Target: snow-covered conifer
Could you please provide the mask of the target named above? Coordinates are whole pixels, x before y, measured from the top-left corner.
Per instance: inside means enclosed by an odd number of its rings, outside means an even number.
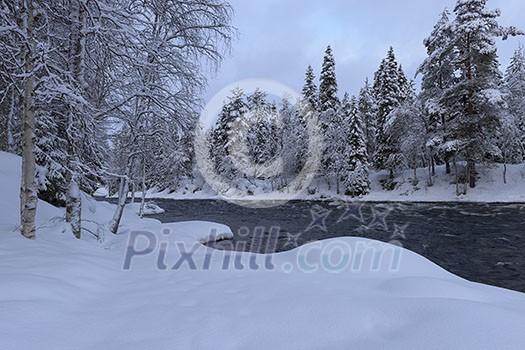
[[[467,162],[467,176],[470,187],[476,187],[476,163],[482,160],[489,153],[496,149],[491,136],[496,132],[499,122],[498,118],[505,110],[505,103],[502,92],[502,75],[499,69],[497,50],[495,39],[499,37],[505,39],[510,35],[521,34],[514,27],[506,28],[499,25],[496,19],[500,14],[499,10],[491,11],[486,8],[486,0],[459,0],[454,9],[456,17],[453,23],[453,46],[457,53],[457,58],[454,62],[454,69],[457,80],[454,85],[447,89],[445,95],[448,109],[454,117],[454,121],[449,129],[450,139],[455,140],[464,145],[464,156]]]
[[[372,89],[369,83],[368,78],[365,81],[365,85],[361,89],[358,98],[358,111],[360,119],[363,121],[363,125],[367,147],[367,153],[369,157],[374,154],[375,150],[377,128],[376,121],[375,117],[377,112],[377,107],[373,95]]]
[[[392,162],[388,162],[389,157],[396,152],[397,148],[395,139],[386,132],[386,124],[390,113],[405,100],[410,93],[407,80],[399,65],[396,60],[393,48],[390,46],[386,58],[382,60],[381,64],[374,77],[373,92],[377,107],[376,123],[377,127],[376,143],[376,147],[374,155],[374,164],[377,169],[389,169],[392,177],[393,175],[393,168],[388,164],[392,165]]]
[[[513,128],[512,124],[515,124],[517,135],[521,144],[521,149],[525,148],[525,51],[522,45],[515,52],[508,67],[507,67],[504,79],[504,88],[506,95],[506,99],[509,109],[509,117],[513,119],[505,123],[508,127]]]
[[[328,46],[324,55],[321,73],[320,77],[319,96],[320,123],[324,134],[325,144],[323,147],[323,164],[324,174],[329,185],[331,185],[330,176],[331,169],[334,169],[334,154],[338,152],[337,147],[341,141],[337,133],[331,134],[338,126],[336,119],[340,103],[337,95],[338,87],[335,70],[335,62],[331,47]]]
[[[358,100],[354,97],[351,98],[346,94],[342,102],[342,111],[348,124],[347,123],[346,139],[344,157],[346,174],[344,174],[345,194],[355,197],[369,193],[370,187],[370,183],[368,169],[368,157],[365,137],[365,133],[363,129],[364,124],[358,109]]]

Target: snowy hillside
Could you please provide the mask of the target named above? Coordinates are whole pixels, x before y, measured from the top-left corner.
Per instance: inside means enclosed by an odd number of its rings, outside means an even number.
[[[415,253],[386,244],[358,238],[344,238],[312,243],[291,251],[267,256],[239,255],[228,260],[224,252],[215,251],[198,243],[218,234],[229,235],[229,228],[206,222],[161,224],[154,220],[139,220],[132,209],[125,214],[123,231],[117,236],[108,236],[100,243],[86,235],[79,241],[61,231],[60,219],[64,211],[39,201],[38,236],[35,241],[26,240],[12,230],[17,226],[19,158],[0,152],[0,190],[3,196],[0,206],[0,346],[2,350],[57,349],[319,349],[522,349],[525,342],[525,294],[468,282],[447,272]],[[109,219],[112,205],[87,201],[85,217],[102,222]],[[148,246],[148,239],[153,251],[148,255],[131,257],[126,267],[125,251],[130,246],[140,252]],[[132,235],[130,229],[143,227],[152,232],[149,236],[144,233]],[[128,242],[129,237],[138,237],[142,240]],[[339,263],[347,261],[346,269]]]

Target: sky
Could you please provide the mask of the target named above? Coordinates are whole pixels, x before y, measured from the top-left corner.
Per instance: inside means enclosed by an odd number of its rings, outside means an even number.
[[[429,35],[441,12],[446,8],[452,13],[456,0],[450,0],[295,0],[228,0],[235,11],[233,25],[238,29],[238,35],[232,44],[231,52],[224,60],[219,72],[209,77],[209,87],[204,96],[205,101],[209,101],[220,91],[231,84],[244,79],[264,79],[278,82],[300,92],[302,88],[306,67],[311,64],[318,78],[326,45],[331,45],[334,54],[340,96],[345,92],[356,95],[367,77],[371,80],[381,60],[385,57],[389,46],[393,46],[398,60],[409,78],[414,78],[418,66],[427,55],[422,42]],[[525,31],[525,0],[488,0],[488,9],[501,9],[502,13],[498,23],[509,26],[513,25]],[[505,42],[498,40],[501,69],[504,70],[512,54],[521,42],[525,44],[525,37],[511,37]]]

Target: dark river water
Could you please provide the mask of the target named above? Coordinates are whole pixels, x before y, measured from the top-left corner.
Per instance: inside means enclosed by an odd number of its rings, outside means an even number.
[[[270,250],[283,251],[314,240],[344,236],[360,236],[387,242],[398,241],[405,247],[422,255],[451,272],[469,280],[525,292],[525,204],[422,203],[418,204],[382,203],[351,204],[346,203],[294,201],[270,208],[248,208],[223,201],[211,200],[155,200],[165,210],[164,214],[151,216],[165,222],[172,222],[192,220],[203,220],[223,223],[234,231],[234,239],[207,244],[218,249],[249,250],[256,228],[265,232],[274,232],[277,237],[275,249],[270,244]],[[267,249],[263,243],[260,249]]]

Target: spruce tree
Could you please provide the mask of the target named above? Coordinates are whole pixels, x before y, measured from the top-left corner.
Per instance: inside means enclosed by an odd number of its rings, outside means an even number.
[[[329,45],[325,51],[320,78],[319,95],[320,109],[321,113],[329,111],[336,111],[339,105],[339,100],[337,96],[338,91],[338,87],[335,70],[335,61],[333,55],[332,50]]]
[[[319,94],[318,89],[315,83],[315,74],[310,64],[307,68],[305,76],[305,82],[302,91],[302,96],[305,101],[309,102],[312,108],[316,110],[319,108]]]
[[[510,122],[510,127],[514,124],[517,130],[519,140],[522,149],[525,148],[525,52],[523,46],[520,46],[515,52],[509,65],[506,70],[504,83],[507,103],[508,103],[510,117],[513,119]]]
[[[329,159],[327,174],[329,178],[335,181],[336,193],[341,194],[341,184],[346,172],[346,167],[345,150],[347,146],[345,142],[346,138],[347,127],[349,120],[343,110],[344,106],[341,102],[339,109],[333,113],[331,120],[326,131],[327,138],[324,140],[327,147],[325,151],[326,159]],[[348,100],[349,98],[347,92],[344,97]]]
[[[249,111],[249,130],[247,136],[249,152],[253,162],[259,166],[270,160],[275,154],[277,145],[274,133],[273,118],[275,113],[271,112],[276,108],[267,101],[267,93],[257,88],[252,95],[248,96],[247,100],[247,104]]]
[[[374,77],[373,92],[377,106],[376,123],[377,127],[376,144],[376,148],[374,156],[374,164],[377,169],[386,169],[390,170],[390,177],[393,178],[393,167],[389,165],[389,156],[397,152],[396,140],[391,137],[386,131],[386,124],[390,113],[405,100],[410,93],[408,81],[405,75],[396,60],[393,48],[390,46],[386,58],[382,60],[379,68]]]
[[[372,93],[372,89],[367,78],[365,81],[365,85],[361,89],[359,93],[358,102],[358,110],[359,116],[363,122],[365,136],[367,147],[367,152],[369,156],[374,154],[375,150],[376,142],[376,138],[377,128],[375,116],[377,112],[377,107]]]
[[[338,88],[335,71],[335,62],[331,48],[329,45],[325,51],[320,78],[319,95],[320,109],[320,121],[324,136],[325,141],[323,155],[323,162],[324,174],[329,186],[331,185],[330,176],[331,172],[334,168],[334,154],[338,151],[334,149],[341,141],[336,133],[333,132],[335,127],[337,127],[337,118],[336,114],[339,108],[340,103],[337,94]]]
[[[233,146],[241,144],[246,141],[249,125],[245,123],[245,116],[248,110],[245,99],[244,90],[237,88],[231,92],[227,102],[223,106],[217,122],[217,126],[214,131],[212,137],[213,141],[212,154],[216,164],[217,172],[228,179],[233,179],[238,172],[232,161],[231,156],[235,150]]]
[[[352,196],[352,197],[364,195],[369,193],[370,187],[368,168],[368,157],[365,139],[363,129],[364,124],[362,119],[358,110],[358,100],[354,97],[350,98],[346,93],[342,103],[342,111],[347,121],[346,139],[344,156],[346,163],[345,168],[347,172],[344,178],[345,190],[345,194]]]
[[[420,66],[417,73],[422,75],[421,91],[419,96],[425,117],[429,122],[428,128],[433,140],[429,148],[431,167],[431,171],[434,172],[434,156],[442,152],[442,157],[446,164],[446,174],[451,172],[449,160],[453,154],[438,151],[443,148],[444,144],[447,140],[447,124],[450,119],[450,115],[443,100],[445,91],[455,83],[454,69],[455,51],[452,45],[453,35],[453,27],[449,17],[449,13],[445,9],[440,16],[430,35],[424,41],[428,56]]]
[[[282,122],[282,130],[280,138],[281,142],[281,153],[283,161],[283,169],[282,180],[283,184],[287,185],[289,181],[299,173],[303,166],[304,162],[305,150],[307,146],[304,121],[302,117],[291,103],[288,96],[284,96],[280,104],[279,112]]]

